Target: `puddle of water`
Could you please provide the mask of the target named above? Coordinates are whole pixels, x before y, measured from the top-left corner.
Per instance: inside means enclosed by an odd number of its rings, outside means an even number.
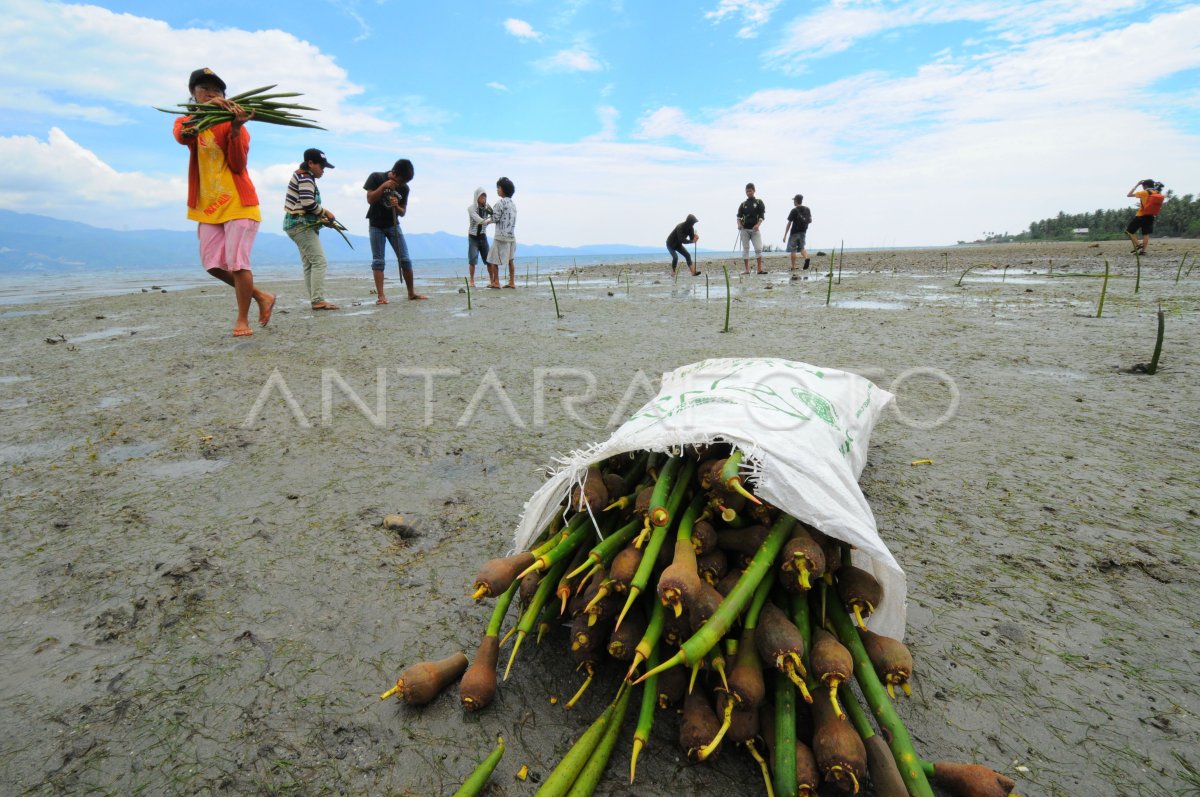
[[[127,396],[103,396],[97,403],[97,409],[107,409],[119,406],[129,400]]]
[[[11,310],[0,312],[0,317],[10,318],[17,317],[41,315],[48,315],[49,311],[41,310]]]
[[[187,460],[143,466],[142,470],[148,476],[156,478],[173,479],[183,477],[197,476],[215,472],[230,464],[228,460],[202,460]]]
[[[162,448],[163,442],[151,441],[140,443],[126,444],[115,446],[101,453],[97,459],[103,464],[114,464],[144,457]]]
[[[30,381],[32,381],[32,376],[0,376],[0,384],[6,384]]]
[[[831,302],[832,306],[841,308],[854,309],[895,310],[907,309],[908,305],[898,302],[871,300],[840,300]]]
[[[151,325],[136,327],[112,327],[69,338],[70,343],[80,343],[129,335],[133,332],[140,332],[155,328]]]
[[[963,279],[964,284],[972,281],[979,282],[1000,283],[1022,285],[1038,285],[1045,284],[1050,281],[1046,278],[1042,277],[1014,275],[1010,272],[1006,277],[998,273],[994,274],[989,273],[981,274],[976,272],[972,272]]]
[[[18,399],[4,400],[0,400],[0,410],[17,409],[25,407],[29,405],[29,400],[24,398],[16,398]]]
[[[23,462],[38,457],[47,457],[56,455],[66,451],[73,445],[73,441],[64,439],[4,446],[0,447],[0,464],[9,464]]]

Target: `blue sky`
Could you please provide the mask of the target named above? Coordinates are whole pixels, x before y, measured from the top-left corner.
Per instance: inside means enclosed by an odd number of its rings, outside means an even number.
[[[744,184],[753,180],[767,205],[766,241],[780,240],[793,193],[803,193],[815,216],[809,242],[818,246],[938,245],[1008,230],[1057,212],[1119,207],[1133,181],[1152,176],[1183,194],[1200,187],[1200,4],[1098,0],[801,3],[765,0],[438,3],[377,0],[236,3],[114,2],[98,5],[0,0],[7,28],[0,46],[0,207],[118,228],[191,228],[184,216],[186,153],[170,136],[171,118],[150,108],[185,101],[188,72],[207,65],[226,80],[232,93],[269,83],[303,93],[327,131],[304,131],[252,123],[251,165],[268,229],[278,229],[285,183],[305,147],[320,146],[336,166],[320,183],[327,204],[353,231],[365,231],[362,180],[405,156],[417,165],[406,231],[464,233],[472,190],[505,174],[517,183],[518,241],[569,246],[608,242],[657,245],[688,212],[698,215],[703,246],[729,248]]]

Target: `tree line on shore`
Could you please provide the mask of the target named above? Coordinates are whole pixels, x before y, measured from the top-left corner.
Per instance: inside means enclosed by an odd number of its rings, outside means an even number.
[[[1125,238],[1124,230],[1137,209],[1128,206],[1117,209],[1099,209],[1091,212],[1073,213],[1060,212],[1054,217],[1031,222],[1028,229],[1016,235],[988,234],[986,242],[1066,240],[1111,240]],[[1153,237],[1200,238],[1200,198],[1191,194],[1178,195],[1171,190],[1166,190],[1166,199],[1156,220]],[[1085,228],[1087,232],[1076,232]]]

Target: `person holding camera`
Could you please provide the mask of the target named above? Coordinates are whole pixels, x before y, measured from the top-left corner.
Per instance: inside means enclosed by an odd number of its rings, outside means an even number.
[[[399,159],[388,172],[372,172],[362,186],[366,190],[369,207],[366,217],[369,221],[369,237],[372,254],[372,268],[377,296],[377,304],[383,305],[388,304],[384,289],[385,244],[389,243],[396,255],[398,263],[410,300],[423,300],[429,298],[414,291],[412,263],[398,219],[405,215],[409,196],[409,183],[414,177],[414,165],[407,159]]]
[[[1150,234],[1153,230],[1155,219],[1160,212],[1165,198],[1162,193],[1163,183],[1150,179],[1138,181],[1129,191],[1126,196],[1139,199],[1139,209],[1127,227],[1126,232],[1133,245],[1132,253],[1145,255]],[[1142,235],[1140,246],[1137,237],[1139,231]],[[1137,190],[1140,186],[1143,190]]]

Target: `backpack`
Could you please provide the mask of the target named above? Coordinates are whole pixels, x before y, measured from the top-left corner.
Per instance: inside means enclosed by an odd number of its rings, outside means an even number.
[[[801,205],[799,208],[799,212],[798,216],[800,223],[806,227],[812,223],[812,215],[810,209],[806,206]]]
[[[1142,216],[1157,216],[1160,212],[1165,199],[1164,195],[1160,193],[1150,193],[1146,198],[1143,204],[1142,211]]]

